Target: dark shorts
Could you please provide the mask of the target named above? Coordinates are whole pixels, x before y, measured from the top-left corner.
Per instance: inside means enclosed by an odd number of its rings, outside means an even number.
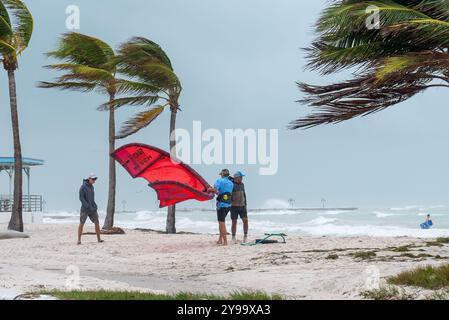
[[[242,220],[243,219],[247,218],[247,208],[245,207],[231,207],[231,219],[234,220],[238,220],[239,216]]]
[[[218,208],[217,211],[217,217],[219,222],[225,222],[227,216],[230,211],[231,208],[229,207],[225,208]]]
[[[81,212],[80,215],[80,224],[85,224],[85,221],[86,223],[88,217],[94,224],[98,222],[99,222],[99,216],[97,212]]]

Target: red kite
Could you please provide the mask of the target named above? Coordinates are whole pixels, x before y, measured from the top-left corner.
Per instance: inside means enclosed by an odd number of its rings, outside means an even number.
[[[112,153],[112,157],[122,165],[130,174],[134,178],[144,178],[149,182],[149,186],[156,191],[161,208],[192,199],[200,201],[207,201],[213,199],[215,196],[207,191],[211,186],[194,170],[185,163],[173,161],[169,153],[157,148],[148,145],[140,144],[129,144],[118,149]]]

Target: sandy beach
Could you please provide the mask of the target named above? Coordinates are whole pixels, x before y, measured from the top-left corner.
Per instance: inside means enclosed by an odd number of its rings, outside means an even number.
[[[287,244],[260,245],[249,247],[238,245],[219,247],[215,245],[216,235],[190,234],[169,235],[127,229],[125,235],[104,236],[105,243],[97,244],[94,236],[85,236],[82,246],[76,246],[76,225],[28,225],[26,231],[31,237],[27,239],[1,240],[0,256],[0,297],[11,298],[17,295],[43,289],[68,289],[67,285],[77,285],[84,290],[91,289],[154,291],[171,293],[182,291],[225,294],[237,290],[261,290],[271,293],[282,294],[292,299],[359,299],[361,291],[367,289],[366,284],[379,273],[381,280],[405,270],[428,264],[436,265],[448,261],[447,246],[426,246],[426,240],[403,237],[393,238],[348,237],[288,237]],[[393,249],[405,245],[413,245],[412,251],[431,256],[422,258],[406,257]],[[354,252],[376,251],[376,256],[368,260],[353,257]],[[72,282],[71,270],[79,270],[80,282]],[[338,255],[338,259],[329,259],[330,255]],[[94,231],[91,225],[86,231]],[[0,229],[5,229],[6,225],[1,225]]]

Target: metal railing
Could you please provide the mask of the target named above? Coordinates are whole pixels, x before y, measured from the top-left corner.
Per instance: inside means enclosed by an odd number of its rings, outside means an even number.
[[[43,197],[40,195],[23,195],[22,206],[24,212],[43,212]],[[11,212],[13,207],[13,197],[8,195],[0,195],[0,212]]]

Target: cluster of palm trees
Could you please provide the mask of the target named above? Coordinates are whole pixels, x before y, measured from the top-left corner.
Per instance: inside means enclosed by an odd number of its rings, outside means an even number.
[[[323,124],[336,123],[360,116],[368,115],[404,101],[428,88],[439,87],[449,87],[449,6],[447,0],[380,0],[374,1],[352,0],[337,0],[330,3],[323,12],[315,27],[318,37],[308,50],[309,67],[327,75],[346,69],[357,68],[354,77],[346,81],[321,86],[299,83],[299,87],[307,96],[299,101],[310,105],[318,111],[291,123],[291,129],[307,128]],[[170,132],[170,147],[172,154],[176,153],[174,134],[182,87],[169,59],[159,45],[145,38],[135,37],[119,46],[117,52],[101,40],[77,33],[69,33],[62,36],[58,47],[47,55],[61,61],[46,67],[64,73],[52,82],[40,82],[39,87],[88,92],[95,90],[107,95],[108,99],[99,109],[109,111],[109,145],[111,153],[115,148],[115,140],[130,136],[148,125],[166,109],[171,111]],[[22,231],[22,160],[17,109],[16,91],[14,74],[18,66],[18,57],[27,47],[33,31],[33,17],[21,0],[0,0],[0,53],[3,65],[8,74],[15,157],[14,194],[14,204],[9,228]],[[109,230],[114,223],[116,177],[114,160],[110,158],[110,177],[107,213],[104,228]],[[126,122],[117,135],[115,128],[115,110],[125,105],[145,105],[147,109]],[[374,5],[380,16],[380,28],[367,28],[367,21],[372,13],[366,11]],[[175,206],[169,208],[167,218],[167,233],[175,233]]]
[[[96,91],[107,96],[107,101],[97,109],[109,112],[109,152],[115,151],[116,140],[128,137],[149,125],[166,109],[171,112],[170,127],[170,147],[172,155],[176,155],[174,133],[176,126],[176,118],[179,107],[179,99],[182,89],[180,81],[173,69],[170,59],[159,45],[143,37],[134,37],[119,46],[116,51],[102,40],[79,33],[71,32],[61,36],[58,46],[54,51],[49,52],[47,56],[60,61],[45,67],[62,73],[51,82],[39,82],[38,87],[87,92]],[[0,0],[0,50],[5,69],[8,73],[10,83],[11,108],[14,142],[15,169],[14,186],[14,202],[9,229],[23,232],[22,209],[22,160],[14,76],[17,65],[17,57],[27,46],[31,38],[33,27],[32,15],[21,0]],[[114,219],[116,199],[116,168],[114,159],[109,154],[109,187],[107,213],[103,229],[111,229],[114,225]],[[128,120],[117,134],[115,120],[115,110],[126,105],[144,105],[146,109]],[[168,208],[166,232],[175,234],[175,205]],[[11,14],[14,19],[9,19]]]

